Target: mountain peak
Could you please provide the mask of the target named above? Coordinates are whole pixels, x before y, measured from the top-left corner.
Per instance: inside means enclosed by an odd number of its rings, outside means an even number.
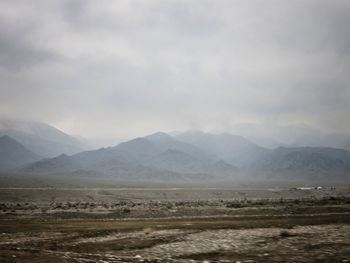
[[[0,119],[0,135],[7,135],[14,139],[32,152],[44,157],[53,157],[62,153],[73,154],[81,151],[87,149],[87,146],[77,139],[59,130],[54,127],[44,123],[9,119]]]
[[[166,140],[173,139],[173,137],[166,133],[162,132],[158,132],[151,134],[147,136],[145,136],[145,138],[152,141],[153,140]]]

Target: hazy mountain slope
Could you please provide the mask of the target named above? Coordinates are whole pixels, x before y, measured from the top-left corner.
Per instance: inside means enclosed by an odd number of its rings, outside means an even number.
[[[237,168],[224,162],[225,161],[219,161],[207,159],[203,159],[197,156],[190,155],[184,152],[177,150],[169,149],[164,152],[148,161],[145,165],[156,168],[162,170],[166,170],[175,172],[179,173],[196,174],[206,174],[214,176],[219,176],[217,175],[225,176],[230,175],[234,178],[237,174]]]
[[[118,145],[112,148],[113,153],[122,156],[131,162],[135,162],[139,164],[140,164],[161,153],[161,152],[165,150],[160,146],[154,143],[153,143],[145,137],[146,138],[136,138],[132,140],[118,144]]]
[[[342,149],[311,147],[305,147],[291,148],[279,147],[264,156],[251,167],[251,171],[255,170],[255,174],[260,174],[269,177],[289,179],[350,179],[350,152]]]
[[[0,170],[8,169],[18,167],[38,160],[42,158],[38,156],[38,155],[27,149],[22,145],[18,142],[10,137],[5,135],[0,137]]]
[[[167,134],[159,132],[142,138],[138,138],[118,145],[112,150],[119,153],[130,161],[141,165],[159,170],[172,172],[182,174],[205,174],[212,175],[219,174],[224,175],[228,174],[232,175],[237,172],[237,168],[224,162],[219,162],[209,157],[205,152],[190,144],[179,141]]]
[[[0,121],[0,135],[8,135],[16,140],[28,149],[43,157],[54,157],[63,153],[68,154],[73,154],[87,149],[88,147],[73,137],[68,135],[57,129],[47,124],[34,122],[22,121],[4,119]]]
[[[52,159],[46,159],[28,166],[24,171],[32,173],[49,174],[69,173],[80,174],[84,173],[114,176],[121,178],[129,177],[136,178],[154,177],[161,178],[162,173],[168,177],[177,177],[171,179],[186,178],[193,178],[197,175],[210,177],[216,175],[233,175],[238,171],[235,167],[224,162],[211,159],[204,153],[194,146],[179,141],[165,134],[158,133],[144,138],[138,138],[109,148],[83,152],[70,156],[63,155]]]
[[[144,138],[151,142],[163,151],[171,149],[172,150],[177,150],[188,154],[192,156],[196,156],[197,158],[208,159],[210,158],[210,155],[206,154],[203,150],[190,143],[187,143],[180,140],[165,133],[159,132],[147,136]]]
[[[30,174],[49,176],[77,176],[99,178],[106,178],[110,177],[118,179],[137,181],[168,180],[172,181],[186,178],[185,176],[168,171],[162,171],[149,167],[143,166],[137,163],[130,162],[124,157],[114,153],[112,148],[107,148],[94,151],[85,152],[72,156],[63,155],[53,158],[40,161],[29,165],[20,171]]]
[[[346,142],[343,146],[342,148],[347,150],[350,151],[350,141],[348,142]]]
[[[53,158],[46,158],[36,162],[30,164],[20,170],[22,172],[38,174],[50,174],[71,172],[75,170],[79,170],[81,168],[78,163],[75,162],[71,156],[68,156],[64,154],[63,154]]]
[[[314,127],[304,124],[284,125],[286,126],[275,125],[271,123],[256,124],[250,123],[246,124],[242,123],[231,126],[231,133],[238,134],[261,146],[269,148],[276,148],[281,146],[290,147],[305,147],[309,146],[314,147],[323,147],[342,148],[350,150],[350,135],[348,134],[335,133],[322,131]]]
[[[288,180],[301,179],[311,180],[318,179],[350,179],[350,152],[341,149],[309,147],[289,148],[282,147],[272,150],[261,148],[238,136],[202,134],[195,134],[179,135],[180,140],[192,141],[195,145],[182,142],[166,134],[158,133],[152,135],[122,143],[114,147],[104,148],[98,150],[81,152],[72,156],[61,155],[55,158],[43,160],[27,166],[23,171],[36,174],[51,174],[78,175],[100,177],[111,177],[129,180],[168,180],[166,181],[197,179],[233,179],[244,176],[260,180],[265,178],[284,179]],[[241,164],[238,168],[228,162]],[[209,156],[215,154],[215,158]]]
[[[216,156],[217,159],[221,159],[231,164],[236,166],[241,167],[249,165],[253,163],[268,151],[267,149],[260,147],[240,136],[227,134],[213,134],[198,132],[188,132],[180,134],[175,137],[181,141],[183,141],[192,144],[205,151],[209,155]]]

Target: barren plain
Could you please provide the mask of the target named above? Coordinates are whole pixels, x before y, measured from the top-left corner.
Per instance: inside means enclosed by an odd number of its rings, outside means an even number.
[[[350,193],[348,185],[339,185],[335,187],[327,186],[321,189],[273,188],[198,187],[114,188],[5,188],[0,189],[0,262],[124,262],[325,262],[350,262]]]

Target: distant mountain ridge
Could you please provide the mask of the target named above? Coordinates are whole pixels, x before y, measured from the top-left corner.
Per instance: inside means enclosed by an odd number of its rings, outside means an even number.
[[[194,145],[205,152],[209,155],[215,156],[217,159],[222,160],[238,167],[243,167],[249,165],[262,155],[266,154],[269,150],[265,148],[259,146],[242,137],[242,136],[227,134],[212,134],[200,132],[186,132],[177,135],[176,137],[178,140],[186,142]]]
[[[0,170],[15,170],[21,173],[38,174],[50,176],[66,175],[73,176],[108,177],[119,178],[127,180],[161,180],[165,181],[188,180],[233,180],[237,178],[255,179],[253,178],[266,179],[270,178],[290,180],[301,179],[331,179],[350,180],[350,152],[346,150],[327,147],[280,147],[273,149],[264,148],[239,135],[225,134],[213,134],[201,132],[178,132],[171,135],[159,132],[121,143],[113,147],[84,151],[87,147],[78,140],[48,125],[40,123],[9,120],[0,120]]]
[[[242,137],[226,134],[185,133],[173,136],[163,133],[157,133],[140,138],[136,138],[113,147],[83,152],[71,156],[63,155],[54,158],[41,160],[25,167],[21,172],[50,175],[75,175],[109,177],[130,180],[144,180],[148,181],[157,180],[169,181],[186,180],[233,180],[237,178],[262,179],[272,178],[289,180],[302,179],[310,180],[317,179],[331,179],[350,180],[350,152],[345,150],[321,147],[302,147],[292,148],[280,147],[272,150],[258,146]]]
[[[49,125],[43,123],[5,119],[0,119],[0,136],[7,135],[19,142],[29,150],[43,157],[54,157],[63,153],[71,155],[88,149],[88,147],[75,138]]]
[[[303,123],[287,125],[277,125],[270,123],[240,123],[242,124],[237,124],[230,127],[231,133],[238,134],[259,145],[260,146],[273,149],[281,146],[290,147],[325,147],[338,148],[350,150],[350,134],[346,133],[327,132]]]
[[[114,147],[104,148],[98,150],[79,153],[71,156],[62,155],[52,159],[46,159],[30,165],[22,171],[32,173],[51,174],[74,173],[78,171],[87,171],[106,176],[115,176],[121,178],[132,178],[145,179],[155,177],[159,178],[166,177],[170,180],[176,180],[180,178],[209,177],[213,175],[224,175],[234,177],[238,169],[234,166],[224,162],[211,159],[203,152],[195,147],[189,144],[181,142],[166,134],[159,133],[141,138],[137,138],[127,142],[122,143]]]
[[[247,169],[253,173],[257,174],[258,173],[267,177],[278,178],[278,177],[286,179],[302,179],[306,178],[321,179],[350,179],[350,152],[343,149],[338,149],[322,147],[299,147],[295,148],[279,147],[261,158],[255,163]]]

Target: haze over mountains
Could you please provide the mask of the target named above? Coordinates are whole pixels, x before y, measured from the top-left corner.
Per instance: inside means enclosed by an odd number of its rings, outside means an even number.
[[[16,140],[29,150],[43,157],[54,157],[63,153],[68,154],[72,154],[80,152],[89,148],[89,147],[77,139],[51,126],[44,123],[7,119],[0,119],[0,136],[6,135]]]
[[[10,131],[0,138],[0,169],[22,174],[49,176],[75,176],[99,178],[112,178],[135,181],[157,181],[220,180],[251,179],[310,180],[318,179],[325,180],[350,180],[350,152],[346,150],[327,147],[279,147],[271,149],[260,146],[239,135],[225,134],[213,134],[201,132],[187,132],[171,135],[159,132],[143,137],[136,138],[111,147],[79,152],[79,147],[85,147],[75,139],[47,125],[13,122],[7,122],[7,126],[2,124],[2,132]],[[31,149],[41,149],[46,155],[39,155]],[[51,145],[59,146],[49,152],[43,149],[49,149]]]
[[[305,124],[285,125],[278,125],[270,123],[254,124],[253,123],[247,124],[242,123],[231,126],[231,132],[234,134],[238,134],[261,146],[269,148],[276,148],[280,146],[293,147],[302,147],[306,146],[319,147],[324,147],[341,148],[350,150],[350,135],[334,132],[325,132]]]
[[[142,138],[138,138],[125,142],[113,147],[79,153],[72,156],[62,155],[52,159],[46,159],[32,164],[23,169],[22,172],[31,173],[52,175],[63,174],[82,175],[113,176],[124,179],[149,180],[153,179],[174,181],[172,180],[203,178],[208,178],[218,176],[233,176],[237,168],[225,162],[211,158],[204,152],[192,145],[179,141],[164,133],[158,133]]]
[[[261,156],[267,153],[269,150],[265,148],[259,146],[246,139],[241,136],[228,134],[212,134],[200,132],[186,132],[175,136],[178,140],[186,142],[192,144],[218,159],[224,160],[226,162],[233,164],[238,167],[243,167],[249,165]]]

